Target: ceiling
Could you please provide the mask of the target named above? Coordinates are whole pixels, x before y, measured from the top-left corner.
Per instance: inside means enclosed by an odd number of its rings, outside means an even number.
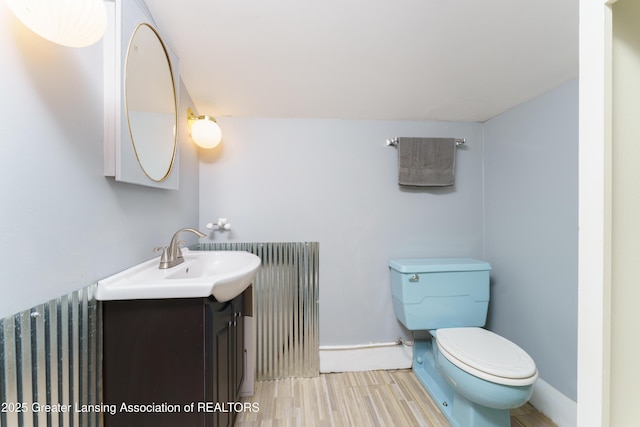
[[[398,120],[483,121],[578,76],[578,0],[334,0],[312,1],[290,0],[145,0],[161,33],[180,59],[180,73],[199,113],[213,116]]]

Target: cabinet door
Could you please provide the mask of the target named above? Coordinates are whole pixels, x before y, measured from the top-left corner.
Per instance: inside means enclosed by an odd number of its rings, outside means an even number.
[[[210,342],[207,346],[207,364],[208,368],[207,379],[207,400],[219,405],[222,410],[213,412],[207,424],[216,427],[231,427],[237,414],[232,411],[232,407],[228,402],[237,402],[239,398],[239,391],[243,379],[245,362],[244,337],[243,297],[239,296],[232,301],[221,303],[211,299],[207,304],[207,333],[206,337]]]
[[[154,300],[109,301],[103,302],[103,384],[104,402],[120,408],[115,415],[105,415],[103,424],[108,427],[144,427],[205,426],[205,415],[197,412],[174,411],[146,412],[120,410],[123,403],[128,405],[158,403],[167,403],[182,408],[191,402],[202,401],[205,382],[203,376],[205,350],[202,339],[205,329],[202,302],[198,299],[162,299]]]
[[[231,336],[233,321],[233,306],[232,302],[222,303],[214,301],[209,304],[209,308],[212,318],[211,323],[212,327],[209,333],[213,340],[213,347],[210,349],[211,353],[210,364],[211,372],[208,379],[211,383],[211,402],[227,408],[227,402],[233,401],[233,396],[230,392],[229,385],[232,377],[230,353],[232,349],[231,340]],[[231,413],[223,411],[214,411],[212,423],[214,427],[225,427],[231,425]]]

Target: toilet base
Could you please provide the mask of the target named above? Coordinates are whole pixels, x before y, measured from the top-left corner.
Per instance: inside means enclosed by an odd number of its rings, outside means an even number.
[[[510,413],[508,409],[496,409],[482,406],[470,401],[455,391],[446,381],[439,372],[437,367],[431,340],[416,340],[414,344],[413,359],[413,370],[421,383],[453,427],[510,427]]]

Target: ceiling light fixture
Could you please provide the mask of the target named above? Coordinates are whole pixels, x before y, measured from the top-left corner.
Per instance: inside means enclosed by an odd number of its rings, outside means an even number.
[[[21,22],[31,30],[40,36],[48,40],[61,45],[71,47],[84,47],[94,44],[103,37],[107,26],[107,16],[106,7],[103,0],[6,0],[7,5]]]
[[[221,130],[214,117],[204,115],[196,116],[190,107],[188,110],[188,121],[191,132],[191,138],[194,143],[199,146],[207,149],[212,148],[218,145],[222,138]]]

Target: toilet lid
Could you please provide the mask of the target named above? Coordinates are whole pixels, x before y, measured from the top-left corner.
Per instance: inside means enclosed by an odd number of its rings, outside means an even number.
[[[525,351],[510,341],[492,332],[481,328],[473,327],[469,328],[447,328],[437,330],[436,337],[437,345],[441,352],[451,363],[477,377],[496,383],[510,385],[528,385],[534,382],[538,375],[535,363]]]

